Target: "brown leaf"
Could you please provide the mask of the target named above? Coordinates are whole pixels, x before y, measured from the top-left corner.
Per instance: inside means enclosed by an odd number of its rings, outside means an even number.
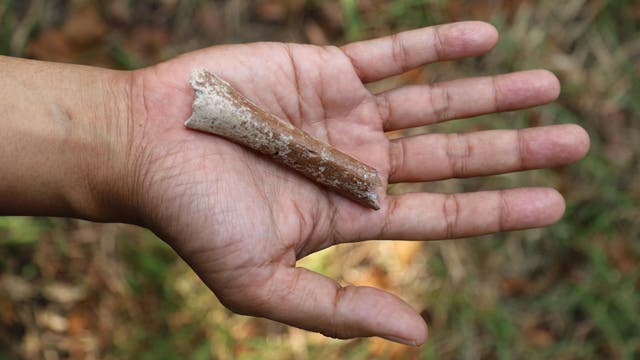
[[[68,326],[68,331],[69,335],[74,336],[82,335],[86,331],[87,327],[89,321],[86,315],[79,312],[75,312],[70,314],[67,320]]]
[[[553,332],[548,323],[541,319],[539,314],[530,313],[524,316],[522,326],[522,332],[527,341],[533,345],[542,347],[550,345],[555,341]]]
[[[608,241],[604,247],[604,249],[611,262],[616,268],[619,271],[623,274],[627,274],[638,268],[639,263],[639,259],[634,256],[629,243],[626,241]]]
[[[86,297],[86,291],[82,287],[61,283],[50,283],[45,286],[42,291],[44,297],[51,301],[58,303],[64,304],[68,304],[78,302]]]
[[[108,19],[124,24],[129,23],[132,17],[131,7],[128,0],[111,0],[107,2],[105,8]]]
[[[64,35],[72,46],[80,48],[85,48],[94,45],[100,41],[106,33],[107,28],[97,9],[93,7],[83,7],[74,11],[65,23],[62,29]]]
[[[413,262],[418,254],[419,254],[422,247],[422,243],[415,241],[395,241],[394,244],[395,256],[402,269],[404,270],[410,266]]]
[[[428,82],[427,72],[424,67],[418,67],[418,68],[410,70],[401,75],[402,82],[406,84],[420,84]]]
[[[390,290],[390,280],[388,275],[386,271],[377,266],[372,266],[363,271],[360,273],[357,279],[354,279],[354,284],[361,286],[368,286]]]
[[[273,0],[262,0],[257,3],[254,10],[257,16],[263,20],[277,22],[285,20],[288,14],[288,11],[283,1]]]
[[[530,280],[526,278],[520,277],[507,277],[502,279],[501,286],[502,293],[503,293],[509,296],[520,296],[528,293],[528,289],[531,285]]]
[[[320,10],[320,14],[321,21],[320,25],[325,29],[325,33],[332,37],[336,36],[341,33],[343,29],[344,19],[342,8],[339,2],[327,1],[322,3]]]
[[[32,284],[21,277],[12,275],[5,275],[0,278],[0,293],[3,298],[6,297],[16,302],[20,301],[24,301],[29,299],[35,295],[35,290]]]
[[[277,22],[284,22],[290,19],[304,9],[305,4],[305,0],[259,0],[254,6],[253,11],[257,17],[264,21]]]
[[[126,49],[137,55],[141,58],[150,61],[156,60],[159,58],[161,50],[169,43],[170,37],[168,32],[164,29],[159,27],[147,26],[142,25],[134,28],[130,37],[126,45]]]
[[[310,43],[316,45],[327,45],[329,42],[325,34],[323,29],[319,26],[317,22],[310,20],[305,24],[304,31],[307,38]]]
[[[197,22],[204,31],[208,36],[212,37],[219,34],[223,26],[223,22],[221,18],[220,10],[218,9],[218,5],[211,3],[206,4],[202,5],[197,14]]]
[[[527,338],[534,344],[542,347],[547,346],[553,343],[554,339],[553,335],[549,329],[538,327],[535,328],[530,330],[527,334]]]
[[[68,323],[66,318],[55,312],[48,310],[37,312],[36,316],[36,320],[39,326],[43,327],[56,332],[62,332],[66,331],[68,327]]]
[[[27,55],[36,59],[54,61],[69,61],[77,54],[71,47],[62,31],[57,29],[45,29],[39,33],[37,37],[29,43],[26,52]]]
[[[419,359],[419,348],[400,344],[380,338],[371,338],[369,341],[369,352],[371,357],[378,358],[403,359]]]
[[[13,324],[18,322],[18,318],[14,304],[9,298],[0,295],[0,324],[4,326]]]

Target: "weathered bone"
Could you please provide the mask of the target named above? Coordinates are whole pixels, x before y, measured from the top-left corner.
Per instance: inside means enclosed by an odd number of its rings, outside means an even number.
[[[228,83],[205,69],[193,70],[189,81],[196,93],[192,116],[185,122],[185,126],[192,129],[215,134],[269,156],[273,159],[299,172],[308,178],[333,190],[363,205],[378,210],[380,207],[375,188],[381,184],[375,169],[361,162],[329,145],[318,140],[301,130],[262,109],[238,92]]]

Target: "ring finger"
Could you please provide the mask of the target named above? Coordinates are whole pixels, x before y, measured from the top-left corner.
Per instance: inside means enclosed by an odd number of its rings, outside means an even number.
[[[391,142],[390,153],[390,168],[389,183],[404,182],[430,181],[456,177],[456,178],[496,174],[568,164],[584,156],[589,146],[588,134],[578,125],[566,124],[518,130],[499,130],[485,131],[466,134],[430,134],[396,139]]]

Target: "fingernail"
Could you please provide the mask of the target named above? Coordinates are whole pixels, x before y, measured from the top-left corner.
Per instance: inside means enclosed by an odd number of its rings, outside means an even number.
[[[417,347],[417,344],[415,340],[410,340],[397,337],[393,336],[383,336],[381,337],[388,340],[406,345]]]

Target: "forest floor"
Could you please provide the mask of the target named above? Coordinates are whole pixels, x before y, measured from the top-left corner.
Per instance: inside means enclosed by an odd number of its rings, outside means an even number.
[[[310,0],[200,1],[0,0],[0,54],[125,69],[140,68],[196,48],[218,44],[265,40],[333,44],[383,35],[406,29],[466,19],[484,20],[496,25],[502,36],[497,48],[483,57],[423,67],[374,86],[375,90],[401,85],[543,67],[556,73],[564,86],[558,102],[527,111],[485,116],[411,131],[465,132],[479,129],[516,128],[574,122],[588,129],[592,143],[590,154],[577,165],[491,177],[396,186],[391,191],[425,190],[447,192],[534,185],[558,187],[568,201],[564,220],[549,228],[451,241],[427,242],[370,242],[334,247],[303,259],[300,264],[347,283],[382,287],[402,297],[422,312],[430,327],[430,340],[418,349],[378,339],[335,340],[265,320],[236,315],[225,309],[177,255],[151,233],[136,227],[54,218],[0,217],[0,358],[211,359],[349,359],[640,358],[640,145],[640,2],[595,0],[542,1]]]

